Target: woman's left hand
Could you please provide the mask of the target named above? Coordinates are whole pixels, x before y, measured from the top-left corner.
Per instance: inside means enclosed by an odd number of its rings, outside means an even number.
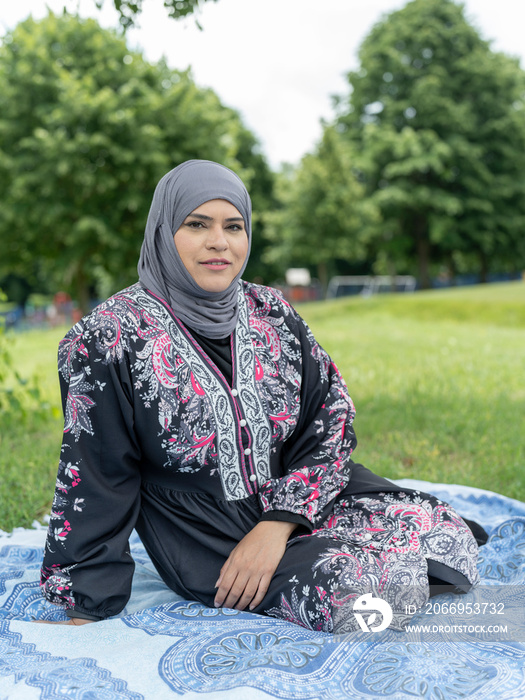
[[[243,610],[249,605],[250,611],[258,606],[265,596],[272,578],[283,556],[289,536],[298,524],[279,521],[261,521],[237,544],[221,569],[219,578],[215,585],[218,589],[216,594],[214,603],[216,607],[225,607]]]

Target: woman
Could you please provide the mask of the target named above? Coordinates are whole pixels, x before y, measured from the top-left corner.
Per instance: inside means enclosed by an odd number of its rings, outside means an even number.
[[[59,346],[59,368],[65,417],[64,440],[42,572],[42,590],[47,599],[66,608],[72,624],[105,619],[122,611],[129,597],[134,567],[127,540],[135,527],[164,582],[179,594],[211,606],[224,606],[282,618],[318,631],[345,632],[356,627],[351,605],[360,594],[372,593],[386,600],[394,609],[394,626],[404,626],[406,605],[420,607],[429,597],[429,581],[467,590],[477,582],[477,544],[470,530],[451,507],[426,494],[404,490],[350,461],[357,440],[351,426],[355,410],[338,370],[291,306],[274,290],[241,281],[251,244],[251,203],[243,183],[231,170],[210,161],[187,161],[167,174],[156,187],[138,267],[140,282],[110,298],[72,328]]]

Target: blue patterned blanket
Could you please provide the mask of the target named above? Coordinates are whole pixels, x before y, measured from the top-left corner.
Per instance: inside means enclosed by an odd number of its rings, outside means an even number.
[[[81,627],[34,624],[35,619],[65,619],[62,611],[44,602],[39,593],[38,577],[46,529],[37,527],[0,535],[0,699],[75,698],[153,700],[183,696],[203,700],[259,700],[271,698],[302,700],[337,700],[345,698],[401,700],[407,698],[449,699],[453,698],[513,700],[525,697],[525,630],[519,626],[512,640],[479,634],[461,639],[443,633],[430,641],[406,632],[386,631],[335,638],[284,622],[237,611],[207,609],[199,603],[184,601],[166,588],[156,573],[137,537],[132,540],[132,552],[137,565],[130,602],[119,618]],[[490,533],[490,540],[481,550],[479,566],[483,586],[499,592],[498,605],[505,604],[505,590],[516,599],[525,589],[525,503],[474,488],[405,480],[397,483],[429,492],[452,504],[464,517],[476,520]],[[432,601],[459,599],[466,606],[473,592],[464,596],[440,595]],[[424,617],[418,613],[411,624],[436,621],[436,612]],[[519,610],[525,609],[525,598],[520,598]]]

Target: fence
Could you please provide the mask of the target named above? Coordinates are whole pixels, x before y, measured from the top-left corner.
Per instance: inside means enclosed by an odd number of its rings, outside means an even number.
[[[364,296],[370,296],[374,294],[388,292],[414,292],[417,282],[415,277],[407,275],[387,276],[358,275],[356,276],[338,276],[331,278],[327,291],[327,298],[333,298],[346,295],[357,294]]]

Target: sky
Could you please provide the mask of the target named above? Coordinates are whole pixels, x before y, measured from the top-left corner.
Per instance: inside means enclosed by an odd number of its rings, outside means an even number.
[[[128,32],[128,41],[131,48],[141,50],[149,61],[155,62],[164,57],[171,68],[184,70],[190,67],[196,83],[202,87],[212,87],[224,104],[237,110],[248,127],[255,133],[271,166],[277,168],[281,162],[297,163],[304,154],[313,149],[321,134],[321,120],[331,120],[334,115],[332,95],[348,95],[347,72],[358,67],[357,49],[374,24],[385,14],[403,7],[408,0],[265,0],[219,0],[205,3],[197,16],[203,31],[198,29],[193,18],[176,21],[169,19],[161,0],[144,0],[139,27]],[[525,0],[464,0],[466,16],[484,38],[492,41],[492,48],[519,58],[525,69],[525,42],[522,35],[525,22]],[[110,0],[104,0],[103,11],[98,11],[93,0],[3,0],[0,4],[0,35],[31,14],[36,19],[46,16],[47,8],[59,13],[65,7],[84,16],[95,16],[105,27],[118,27],[118,19]]]

